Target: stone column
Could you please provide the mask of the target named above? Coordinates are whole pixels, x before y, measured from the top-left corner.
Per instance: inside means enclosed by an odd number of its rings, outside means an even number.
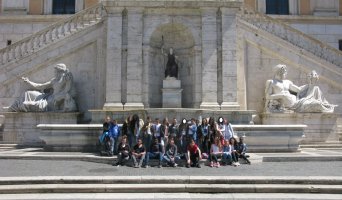
[[[128,39],[127,48],[127,101],[125,105],[124,104],[124,109],[143,109],[144,107],[142,99],[142,84],[143,86],[142,78],[143,64],[142,51],[142,47],[143,17],[143,8],[127,8],[128,14],[128,34],[127,41]]]
[[[193,103],[193,107],[196,108],[200,108],[200,107],[202,100],[202,61],[202,49],[200,45],[196,45],[194,48],[194,67],[193,65],[194,70],[193,93],[194,100]]]
[[[143,48],[143,82],[142,87],[143,99],[143,103],[145,108],[149,108],[149,61],[151,47],[148,45],[144,45]]]
[[[200,106],[201,109],[220,109],[217,101],[217,23],[216,18],[217,12],[217,8],[202,8],[202,102]]]
[[[239,10],[236,8],[221,8],[222,18],[222,99],[221,110],[234,110],[239,109],[239,105],[237,102],[237,59],[236,57],[237,47],[236,40],[237,42],[236,27],[236,14]]]
[[[104,110],[114,109],[117,110],[122,110],[123,106],[121,102],[121,64],[122,32],[122,8],[112,8],[110,13],[108,14],[107,23],[107,41],[106,58],[106,81],[105,85],[106,89],[105,99],[105,103],[103,107]]]

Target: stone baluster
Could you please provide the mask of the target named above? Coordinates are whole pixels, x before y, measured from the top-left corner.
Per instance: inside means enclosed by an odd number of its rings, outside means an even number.
[[[42,45],[46,45],[48,43],[47,40],[47,36],[48,32],[44,32],[43,34],[42,32]]]
[[[5,53],[5,61],[8,62],[10,61],[10,48],[8,48]]]
[[[4,64],[3,55],[5,54],[2,52],[0,52],[0,64]]]
[[[71,32],[72,26],[71,27],[72,20],[70,20],[69,22],[68,20],[67,27],[67,33],[71,33],[72,31]]]
[[[63,23],[62,23],[60,28],[61,34],[61,36],[65,36],[66,35],[65,32],[65,25],[67,24]]]
[[[84,21],[83,17],[85,16],[80,16],[78,17],[79,19],[80,28],[83,28],[84,26]]]
[[[16,54],[15,52],[16,56],[15,55],[16,59],[20,59],[22,56],[21,44],[19,44],[16,48]]]
[[[28,43],[27,45],[28,42],[26,40],[23,44],[23,56],[28,54],[27,47]]]
[[[59,38],[59,31],[57,25],[54,29],[55,39],[58,40]]]

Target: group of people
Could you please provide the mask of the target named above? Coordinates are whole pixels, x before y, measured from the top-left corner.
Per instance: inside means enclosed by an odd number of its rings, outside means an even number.
[[[205,118],[200,122],[195,119],[188,120],[183,119],[179,125],[176,118],[173,118],[171,124],[166,117],[162,122],[157,118],[152,122],[151,118],[147,117],[145,122],[136,115],[128,117],[120,128],[116,120],[112,120],[108,115],[103,124],[103,133],[99,138],[100,144],[102,144],[105,154],[110,156],[117,155],[118,159],[114,165],[119,166],[123,165],[129,160],[133,160],[134,167],[138,168],[143,167],[149,167],[151,158],[159,161],[158,167],[162,167],[163,163],[167,163],[168,166],[177,167],[180,160],[185,159],[187,168],[192,167],[201,167],[199,162],[202,158],[209,159],[209,167],[220,167],[221,165],[228,165],[239,166],[239,159],[243,159],[247,164],[251,163],[246,154],[247,146],[244,142],[244,137],[240,137],[238,142],[230,123],[225,119],[221,117],[216,121],[213,117]]]

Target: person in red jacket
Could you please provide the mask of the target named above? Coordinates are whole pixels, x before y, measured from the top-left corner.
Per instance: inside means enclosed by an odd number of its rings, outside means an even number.
[[[189,168],[190,168],[190,166],[194,167],[201,168],[200,163],[199,165],[199,160],[201,160],[201,152],[198,146],[196,145],[194,140],[192,139],[191,139],[188,146],[187,147],[187,163],[186,167]]]

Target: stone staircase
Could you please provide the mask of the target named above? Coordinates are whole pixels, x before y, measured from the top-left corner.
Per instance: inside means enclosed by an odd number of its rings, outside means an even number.
[[[101,21],[103,17],[103,9],[102,4],[98,4],[87,9],[83,10],[72,16],[68,18],[62,20],[47,27],[40,31],[35,33],[4,48],[0,50],[0,63],[3,67],[11,63],[33,54],[38,51],[43,49],[47,46],[58,41],[59,41],[72,34],[74,34],[89,26],[93,25]]]
[[[299,48],[311,53],[313,55],[318,58],[336,66],[342,69],[342,52],[330,46],[325,44],[314,38],[278,20],[261,13],[253,11],[246,7],[242,7],[241,12],[238,16],[239,22],[246,23],[250,26],[254,26],[255,28],[260,29],[277,37]]]

